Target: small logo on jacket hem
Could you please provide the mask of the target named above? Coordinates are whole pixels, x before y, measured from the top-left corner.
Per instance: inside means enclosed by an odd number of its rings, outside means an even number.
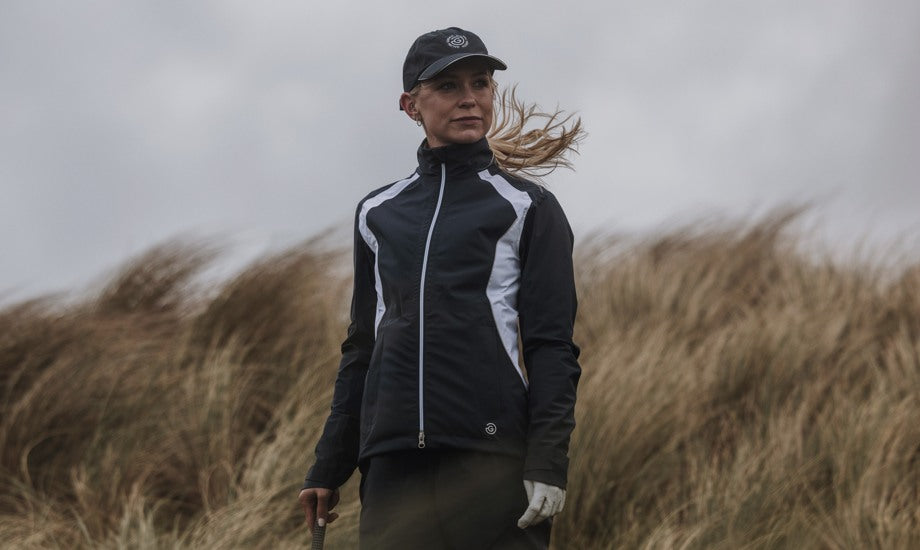
[[[497,431],[497,427],[496,424],[490,422],[486,424],[484,429],[486,434],[489,435],[495,435]]]

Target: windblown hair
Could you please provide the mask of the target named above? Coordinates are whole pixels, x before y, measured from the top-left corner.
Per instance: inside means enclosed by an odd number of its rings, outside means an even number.
[[[570,153],[577,153],[577,147],[586,134],[582,127],[581,118],[557,109],[551,114],[539,110],[537,105],[525,103],[516,96],[516,86],[497,92],[498,85],[494,78],[490,78],[495,106],[492,127],[486,137],[500,167],[505,171],[538,179],[550,174],[558,167],[574,169],[571,160],[566,156]],[[416,97],[421,88],[421,82],[408,93]]]
[[[506,171],[536,178],[540,178],[549,174],[559,167],[573,169],[571,161],[566,155],[577,152],[577,146],[585,136],[580,117],[557,109],[552,113],[540,111],[537,105],[525,103],[517,97],[516,86],[503,90],[496,97],[493,124],[487,138],[498,164]],[[497,87],[493,79],[493,90]]]

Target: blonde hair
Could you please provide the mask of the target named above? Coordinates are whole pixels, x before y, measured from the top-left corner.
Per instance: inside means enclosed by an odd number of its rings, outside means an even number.
[[[571,113],[567,114],[558,108],[551,114],[539,110],[537,105],[524,103],[516,94],[516,85],[497,93],[498,82],[489,77],[493,93],[494,111],[492,126],[486,136],[498,165],[505,171],[534,178],[541,178],[551,173],[558,167],[574,169],[571,160],[566,156],[570,153],[578,154],[577,147],[586,135],[580,118]],[[416,98],[423,83],[419,83],[408,93]]]
[[[504,89],[496,98],[496,107],[491,130],[486,135],[498,165],[506,171],[538,178],[548,175],[559,167],[574,169],[571,160],[566,156],[570,153],[577,153],[577,146],[586,134],[582,127],[580,118],[571,113],[567,114],[558,108],[552,113],[540,111],[537,105],[524,103],[516,94],[516,86]],[[497,85],[493,79],[493,91]]]

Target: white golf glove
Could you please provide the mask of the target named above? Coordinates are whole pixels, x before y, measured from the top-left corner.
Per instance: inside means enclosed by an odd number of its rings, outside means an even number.
[[[563,510],[565,501],[566,491],[562,488],[537,481],[523,480],[524,486],[529,502],[528,507],[518,522],[518,527],[523,529],[539,523]]]

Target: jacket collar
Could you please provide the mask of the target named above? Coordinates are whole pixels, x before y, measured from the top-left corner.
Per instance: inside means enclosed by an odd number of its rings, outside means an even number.
[[[447,172],[454,173],[462,171],[478,172],[494,164],[494,156],[485,137],[476,142],[468,144],[451,144],[443,147],[429,148],[427,144],[427,140],[423,140],[417,152],[419,166],[418,170],[420,174],[440,173],[441,164],[447,164]]]

